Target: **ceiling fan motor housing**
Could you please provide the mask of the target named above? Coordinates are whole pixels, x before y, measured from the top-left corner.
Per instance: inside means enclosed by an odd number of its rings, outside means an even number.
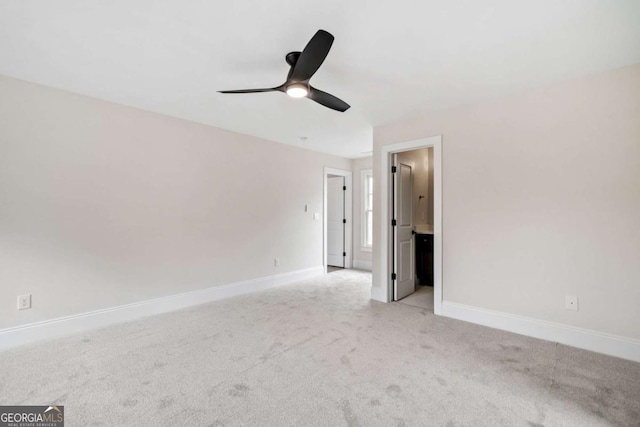
[[[301,52],[297,51],[295,51],[287,54],[285,58],[288,65],[289,64],[292,68],[296,64]]]

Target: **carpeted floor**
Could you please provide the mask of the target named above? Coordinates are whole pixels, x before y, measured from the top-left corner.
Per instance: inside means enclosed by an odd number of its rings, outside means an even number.
[[[318,279],[257,294],[235,298],[0,353],[0,404],[65,404],[66,426],[148,426],[173,425],[220,426],[224,425],[297,426],[640,426],[640,364],[432,315],[426,310],[402,304],[383,304],[369,301],[370,274],[346,269]]]

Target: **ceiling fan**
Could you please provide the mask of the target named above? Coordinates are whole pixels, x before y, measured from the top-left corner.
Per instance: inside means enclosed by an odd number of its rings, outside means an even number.
[[[343,112],[350,108],[350,105],[335,96],[312,87],[309,83],[310,78],[316,73],[328,54],[333,42],[334,38],[331,34],[323,30],[318,30],[317,32],[308,43],[302,52],[295,51],[287,54],[285,58],[287,63],[291,66],[286,81],[282,85],[271,88],[234,90],[218,91],[221,93],[253,93],[278,91],[283,92],[294,98],[306,97],[322,105],[337,111]]]

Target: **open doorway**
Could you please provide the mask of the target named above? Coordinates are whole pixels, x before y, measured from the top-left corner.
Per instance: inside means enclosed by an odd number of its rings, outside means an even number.
[[[383,228],[381,243],[383,289],[387,295],[379,295],[375,298],[389,302],[401,299],[415,292],[417,274],[415,261],[424,262],[427,257],[433,259],[429,263],[432,268],[432,281],[427,277],[422,279],[425,284],[429,282],[433,283],[433,309],[435,314],[441,314],[442,300],[442,187],[441,136],[383,146],[381,164],[383,172],[381,176],[382,181],[381,196],[383,203],[381,217]],[[426,183],[427,188],[432,187],[433,199],[431,213],[426,193],[424,198],[414,197],[414,176],[415,160],[413,166],[406,158],[411,156],[407,152],[431,148],[432,157],[426,160],[430,170],[431,184]],[[423,241],[417,243],[433,246],[430,254],[424,254],[424,259],[416,258],[416,237],[419,233]],[[421,227],[417,229],[413,221],[415,213],[414,204],[419,208],[417,213]],[[421,220],[423,211],[425,219]]]
[[[325,272],[330,272],[347,268],[351,268],[352,260],[352,188],[352,172],[330,168],[324,168],[324,214],[323,218],[324,240],[324,262]]]
[[[433,297],[433,190],[433,147],[429,147],[392,154],[392,188],[393,207],[392,216],[396,221],[392,229],[393,237],[393,249],[395,281],[394,286],[394,300],[410,305],[433,311],[434,306]]]
[[[329,175],[327,178],[327,266],[328,272],[335,271],[336,268],[344,268],[346,255],[345,246],[345,232],[346,228],[345,205],[345,201],[346,185],[344,176]]]

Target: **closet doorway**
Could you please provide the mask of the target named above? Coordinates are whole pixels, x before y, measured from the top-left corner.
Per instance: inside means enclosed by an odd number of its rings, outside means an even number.
[[[324,193],[323,240],[324,244],[323,257],[325,272],[330,268],[352,268],[352,171],[324,167]]]

